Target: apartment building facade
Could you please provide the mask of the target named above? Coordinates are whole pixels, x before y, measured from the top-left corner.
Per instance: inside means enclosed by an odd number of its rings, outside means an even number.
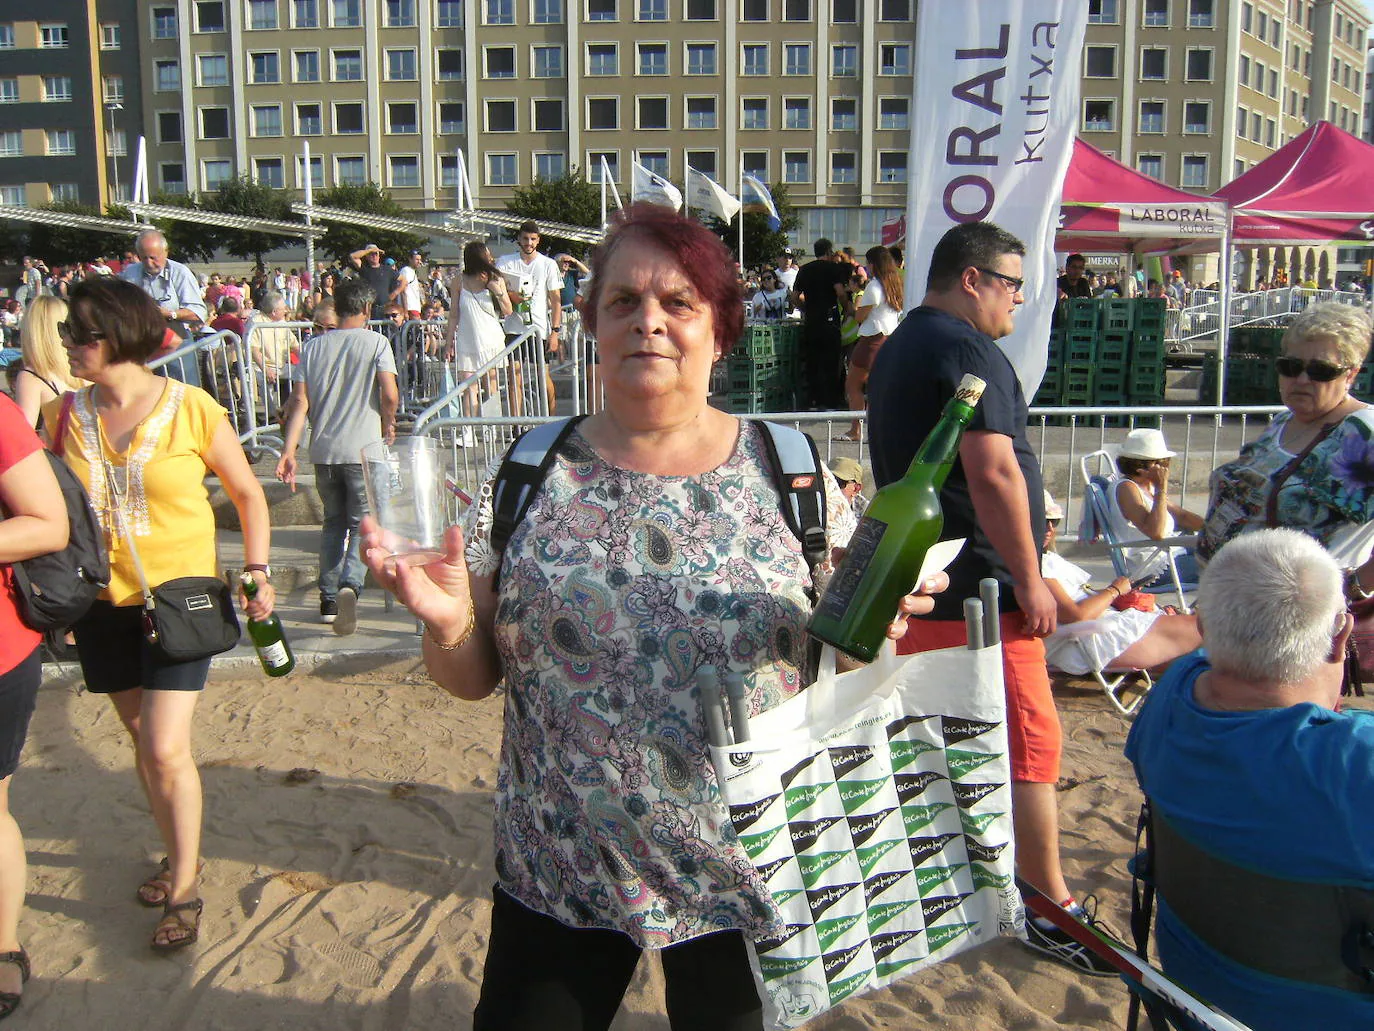
[[[46,0],[41,5],[8,0],[0,5],[0,203],[37,206],[57,201],[76,201],[101,208],[127,190],[127,178],[115,189],[121,170],[129,174],[128,140],[136,139],[143,120],[135,100],[140,76],[139,41],[135,26],[136,0]]]

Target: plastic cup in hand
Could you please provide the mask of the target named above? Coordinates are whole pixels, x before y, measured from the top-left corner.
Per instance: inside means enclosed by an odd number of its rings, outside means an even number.
[[[397,440],[393,445],[378,442],[367,445],[361,452],[366,491],[371,512],[381,528],[386,545],[391,552],[385,561],[388,568],[397,563],[422,565],[442,558],[445,514],[442,496],[444,478],[439,451],[432,437],[411,437]]]

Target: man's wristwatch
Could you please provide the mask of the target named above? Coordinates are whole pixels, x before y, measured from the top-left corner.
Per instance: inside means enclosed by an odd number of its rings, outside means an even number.
[[[270,565],[265,564],[246,564],[243,568],[243,572],[261,572],[270,581],[272,573]]]

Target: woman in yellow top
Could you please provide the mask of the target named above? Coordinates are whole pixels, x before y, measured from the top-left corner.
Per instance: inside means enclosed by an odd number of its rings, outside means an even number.
[[[60,399],[44,408],[45,424],[62,434],[56,447],[84,484],[109,542],[112,579],[108,588],[75,628],[78,653],[89,692],[109,695],[135,746],[136,765],[168,854],[160,869],[138,889],[139,902],[165,909],[153,938],[153,948],[164,951],[189,945],[197,939],[201,905],[197,892],[203,795],[191,751],[191,722],[198,694],[207,681],[210,659],[172,663],[146,643],[141,629],[142,588],[122,525],[133,539],[150,587],[181,576],[217,576],[214,519],[203,479],[215,473],[237,509],[243,527],[246,567],[260,583],[255,600],[240,599],[250,619],[270,615],[274,599],[267,566],[270,532],[267,503],[223,408],[203,390],[152,373],[144,364],[160,345],[166,325],[155,303],[138,287],[117,278],[89,278],[71,289],[69,317],[60,326],[74,373],[94,384],[74,395],[64,421]]]

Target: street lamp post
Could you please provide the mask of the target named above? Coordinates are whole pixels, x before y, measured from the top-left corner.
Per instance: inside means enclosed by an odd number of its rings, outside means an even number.
[[[110,152],[113,174],[113,185],[110,200],[111,204],[118,203],[120,188],[118,165],[118,154],[115,146],[114,127],[114,112],[123,110],[123,105],[115,101],[108,101],[105,106],[108,117],[108,148]]]

